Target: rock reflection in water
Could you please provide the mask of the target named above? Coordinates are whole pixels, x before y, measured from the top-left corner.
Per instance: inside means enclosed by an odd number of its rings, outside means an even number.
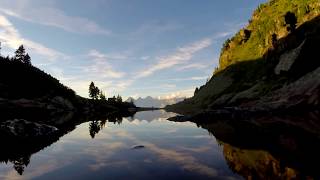
[[[107,122],[109,122],[121,124],[123,117],[133,116],[133,114],[124,114],[115,113],[111,114],[106,114],[105,116],[95,117],[74,117],[73,114],[62,114],[60,119],[56,116],[52,118],[55,119],[51,121],[56,123],[58,128],[57,132],[48,134],[48,133],[39,133],[43,128],[40,123],[35,123],[24,120],[17,120],[11,121],[10,125],[15,126],[19,126],[19,133],[15,132],[9,132],[6,130],[11,128],[9,127],[0,129],[0,138],[2,142],[5,146],[0,148],[0,163],[6,163],[4,164],[12,163],[14,168],[19,175],[23,175],[25,169],[30,163],[30,159],[32,155],[44,149],[54,143],[58,141],[63,136],[69,133],[75,129],[77,125],[86,122],[90,121],[89,129],[89,133],[92,138],[97,134],[105,127]],[[28,136],[25,136],[23,131],[30,133]],[[9,124],[5,122],[1,124],[4,126]],[[13,124],[13,122],[17,122],[19,124]],[[47,127],[47,124],[42,126]],[[97,119],[104,119],[102,120],[95,120]],[[39,129],[35,128],[37,125]],[[27,127],[21,127],[24,126],[29,126]]]
[[[319,119],[318,112],[313,112],[299,116],[285,116],[281,117],[277,116],[256,117],[251,121],[250,119],[244,120],[214,120],[208,121],[208,119],[203,120],[199,119],[197,125],[202,128],[207,129],[210,134],[214,136],[223,147],[223,153],[227,163],[231,170],[247,179],[319,179],[320,177],[316,164],[320,161],[320,157],[318,154],[320,151],[320,129],[318,129]],[[292,122],[290,125],[288,122]]]
[[[128,115],[112,114],[102,117],[74,117],[67,126],[59,127],[58,134],[30,139],[26,138],[10,138],[4,134],[0,134],[4,146],[0,150],[0,161],[7,164],[13,164],[10,168],[16,172],[14,178],[26,179],[35,177],[47,179],[58,177],[66,179],[73,176],[85,178],[94,177],[127,177],[133,174],[137,177],[151,177],[155,179],[185,178],[206,179],[211,178],[218,179],[242,177],[246,179],[320,179],[316,163],[320,161],[318,154],[320,147],[319,133],[317,124],[318,118],[317,113],[311,116],[291,117],[292,124],[288,124],[288,117],[266,117],[243,120],[221,119],[199,119],[195,122],[170,122],[164,120],[174,114],[159,112],[154,114],[141,113],[134,117],[122,118]],[[52,159],[54,168],[40,169],[46,166]],[[156,170],[156,174],[148,174],[148,169]],[[8,174],[9,170],[6,166],[1,172]],[[34,171],[42,172],[34,176]],[[48,150],[39,152],[49,146]],[[35,153],[40,155],[31,158]],[[72,131],[69,136],[62,137]],[[0,178],[6,177],[1,173]],[[78,169],[80,173],[73,171]]]

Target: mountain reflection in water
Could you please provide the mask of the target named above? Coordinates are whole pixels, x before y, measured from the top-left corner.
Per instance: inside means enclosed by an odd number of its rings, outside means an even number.
[[[320,149],[320,142],[316,124],[311,128],[307,126],[293,126],[282,123],[289,117],[277,117],[277,123],[266,125],[249,123],[245,121],[208,120],[200,120],[196,123],[190,122],[175,122],[166,120],[176,114],[163,111],[151,111],[147,112],[139,112],[131,117],[123,117],[119,115],[111,115],[103,119],[94,117],[76,118],[68,126],[60,127],[60,133],[54,136],[35,140],[22,139],[18,140],[0,136],[4,145],[0,151],[0,179],[92,179],[128,179],[128,177],[135,179],[241,179],[301,179],[305,178],[316,179],[320,177],[314,164],[320,160],[318,153]],[[317,122],[318,113],[303,117],[305,122]],[[299,119],[295,117],[295,123],[300,123]],[[257,122],[265,121],[266,118]]]

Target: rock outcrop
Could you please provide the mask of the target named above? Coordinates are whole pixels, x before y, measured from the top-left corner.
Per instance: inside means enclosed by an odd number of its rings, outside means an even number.
[[[214,74],[210,81],[202,87],[193,97],[175,105],[166,107],[168,110],[184,114],[196,114],[200,111],[223,109],[226,107],[236,107],[241,109],[245,112],[261,111],[266,112],[288,110],[306,110],[319,108],[320,94],[320,63],[319,59],[320,41],[320,12],[319,16],[302,24],[293,32],[273,43],[274,45],[262,58],[255,60],[241,62],[231,65],[223,70]]]
[[[281,109],[287,109],[296,107],[303,108],[315,108],[320,107],[320,67],[315,70],[302,77],[296,81],[287,85],[265,96],[256,101],[251,102],[243,105],[243,107],[250,108],[256,110],[263,111],[267,111]]]
[[[276,67],[275,70],[275,74],[279,76],[282,71],[287,72],[289,71],[294,63],[297,59],[300,54],[300,53],[305,41],[304,42],[303,41],[299,47],[289,51],[285,53],[280,56],[279,63]]]
[[[23,139],[26,138],[37,138],[46,137],[52,135],[54,135],[58,130],[56,127],[44,124],[37,123],[28,121],[23,119],[13,119],[15,120],[10,120],[0,123],[0,131],[5,134],[9,136]]]

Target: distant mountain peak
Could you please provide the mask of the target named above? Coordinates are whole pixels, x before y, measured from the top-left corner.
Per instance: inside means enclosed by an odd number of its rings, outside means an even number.
[[[136,99],[130,97],[126,100],[129,102],[129,101],[133,101],[136,106],[141,107],[157,107],[161,108],[167,106],[165,105],[169,105],[177,103],[182,101],[186,98],[185,97],[181,97],[165,98],[162,99],[157,97],[158,98],[156,98],[149,96],[144,97],[146,98],[139,97]]]

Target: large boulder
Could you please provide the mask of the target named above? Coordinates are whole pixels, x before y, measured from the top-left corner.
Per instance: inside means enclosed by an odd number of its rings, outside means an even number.
[[[275,69],[275,74],[279,75],[282,71],[287,72],[289,71],[294,63],[298,58],[302,48],[304,44],[304,42],[302,42],[300,46],[285,53],[280,56],[279,62]]]
[[[18,138],[39,138],[51,135],[53,135],[59,131],[56,127],[44,124],[37,123],[28,121],[23,119],[15,119],[13,120],[8,120],[0,124],[0,132],[6,134],[6,135]]]
[[[51,109],[57,109],[63,111],[73,111],[75,108],[73,104],[67,99],[64,98],[60,96],[57,96],[53,98],[49,104],[48,108]]]
[[[244,105],[244,106],[252,109],[261,110],[267,110],[286,109],[296,107],[306,107],[304,108],[313,107],[319,107],[320,103],[320,66],[317,69],[307,74],[296,81],[292,83],[285,85],[281,88],[263,97],[257,101],[253,101],[250,103]]]

